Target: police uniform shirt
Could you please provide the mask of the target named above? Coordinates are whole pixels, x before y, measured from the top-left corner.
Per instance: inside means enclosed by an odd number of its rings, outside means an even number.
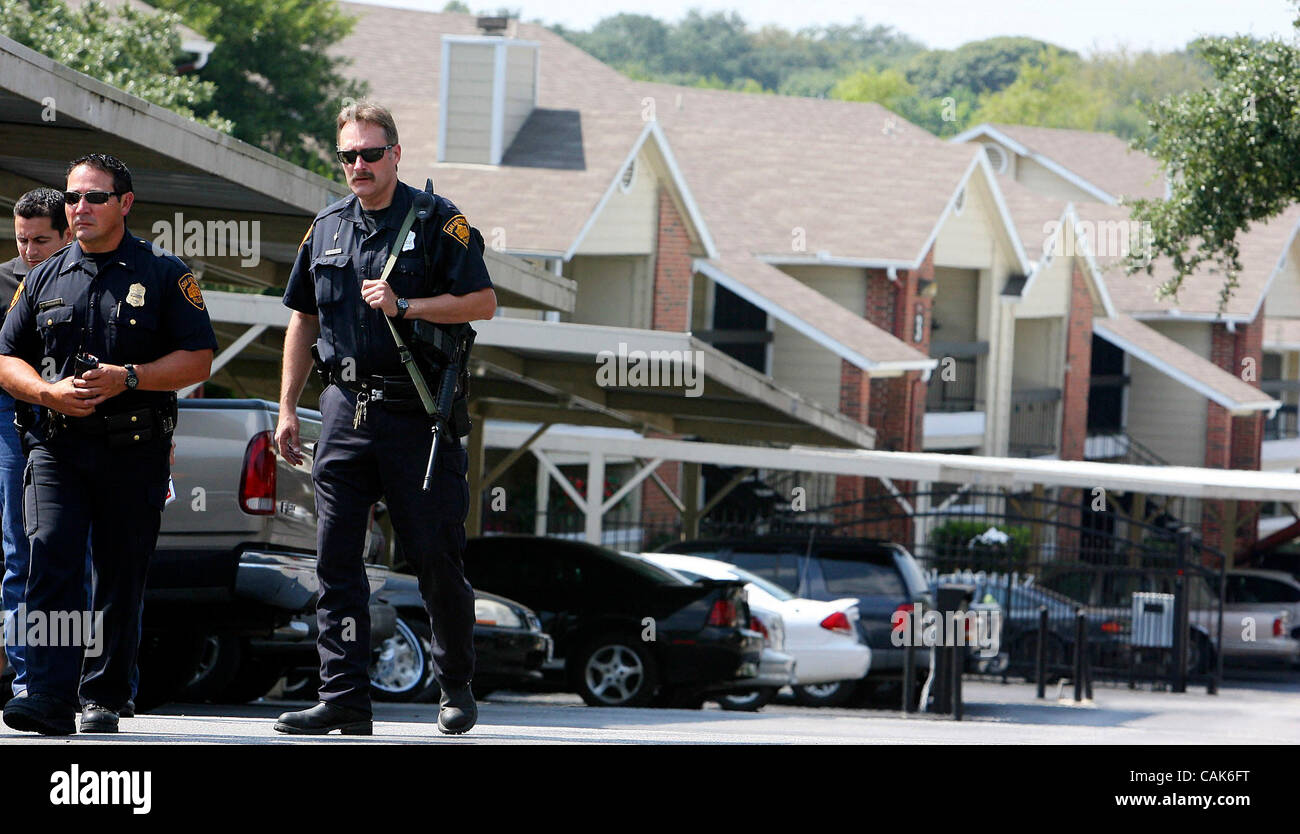
[[[0,299],[4,299],[4,308],[5,312],[11,305],[12,299],[16,298],[19,286],[24,279],[28,271],[28,267],[25,261],[20,257],[15,257],[10,261],[0,264]],[[0,323],[3,319],[3,312],[0,312]]]
[[[178,257],[153,248],[152,244],[125,231],[117,250],[99,257],[84,252],[75,240],[29,272],[13,299],[0,332],[0,354],[16,356],[30,363],[48,382],[74,375],[75,356],[83,350],[109,365],[146,364],[178,350],[216,350],[217,342],[196,278]],[[99,413],[116,413],[164,398],[165,392],[125,391],[97,407]],[[47,372],[46,357],[53,361],[52,374]]]
[[[326,207],[315,219],[301,245],[287,284],[283,303],[293,310],[319,317],[321,360],[337,371],[344,361],[352,357],[357,380],[378,375],[399,375],[405,373],[382,310],[371,308],[361,296],[361,281],[379,279],[417,190],[398,182],[390,207],[366,217],[355,194]],[[425,298],[448,292],[458,296],[493,287],[482,257],[483,239],[451,202],[435,194],[434,214],[423,224],[415,220],[388,280],[398,298]],[[409,321],[396,321],[402,336],[409,337]],[[367,229],[368,220],[378,227],[372,232]],[[425,254],[430,268],[426,275]]]

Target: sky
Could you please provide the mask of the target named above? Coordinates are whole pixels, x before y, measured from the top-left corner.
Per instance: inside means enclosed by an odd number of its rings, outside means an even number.
[[[1124,46],[1159,51],[1178,49],[1201,34],[1247,34],[1294,38],[1295,7],[1286,0],[1088,0],[1084,2],[1057,0],[880,0],[847,3],[843,0],[732,0],[620,0],[605,6],[584,0],[464,0],[473,10],[520,9],[525,22],[539,19],[548,24],[560,23],[570,28],[589,29],[600,19],[618,13],[644,14],[674,22],[691,10],[738,12],[752,28],[771,23],[790,30],[833,23],[850,23],[859,16],[869,24],[888,24],[932,48],[950,49],[966,42],[1001,35],[1026,35],[1084,53]],[[379,5],[439,11],[446,0],[378,0]]]

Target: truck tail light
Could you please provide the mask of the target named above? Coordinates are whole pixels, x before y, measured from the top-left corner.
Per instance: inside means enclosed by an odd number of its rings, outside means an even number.
[[[1285,625],[1283,616],[1274,619],[1273,628],[1273,637],[1283,637],[1285,634]]]
[[[255,515],[274,515],[276,508],[276,458],[274,447],[273,432],[267,430],[254,435],[247,446],[239,488],[239,506],[244,512]]]

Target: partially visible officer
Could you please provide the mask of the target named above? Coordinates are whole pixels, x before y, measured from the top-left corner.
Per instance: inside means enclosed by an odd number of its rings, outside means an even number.
[[[17,431],[12,429],[16,401],[6,392],[0,389],[0,504],[3,508],[2,518],[4,565],[2,590],[3,609],[13,618],[24,601],[28,570],[28,544],[23,525],[23,476],[26,460]],[[15,203],[13,211],[15,235],[19,256],[0,265],[0,295],[6,311],[30,269],[36,267],[73,239],[65,214],[63,194],[50,188],[38,188],[26,193]],[[5,641],[4,651],[14,675],[12,687],[14,695],[20,695],[27,689],[23,642],[12,638]]]
[[[89,531],[95,577],[92,608],[102,619],[98,653],[81,661],[82,646],[27,646],[28,690],[5,705],[4,722],[14,729],[52,735],[75,733],[74,716],[80,703],[82,732],[116,732],[119,711],[128,700],[139,646],[139,621],[148,566],[154,552],[168,486],[170,443],[176,420],[176,389],[206,380],[217,343],[196,279],[176,256],[155,253],[151,243],[131,235],[124,225],[134,199],[130,172],[116,157],[92,153],[74,160],[67,169],[66,214],[77,241],[29,273],[0,330],[0,384],[18,399],[42,407],[23,437],[30,457],[24,480],[25,525],[30,547],[29,612],[79,611],[84,603],[85,542]]]
[[[384,316],[394,319],[408,343],[413,318],[435,323],[464,323],[493,316],[497,302],[482,256],[481,239],[451,202],[435,196],[433,217],[396,241],[417,191],[396,178],[401,149],[391,112],[365,101],[342,109],[337,120],[338,156],[352,194],[319,213],[304,239],[286,286],[285,304],[294,311],[286,332],[277,441],[279,453],[295,465],[302,462],[296,406],[312,365],[311,348],[315,342],[330,383],[321,396],[322,429],[312,462],[318,517],[320,703],[310,709],[282,714],[274,729],[284,733],[324,734],[336,729],[348,734],[371,734],[372,720],[368,673],[370,644],[369,595],[363,552],[369,508],[383,496],[402,550],[417,568],[420,588],[432,625],[432,658],[442,694],[438,726],[443,733],[464,733],[476,723],[477,709],[472,695],[474,596],[463,570],[464,524],[468,509],[467,454],[452,430],[440,442],[431,492],[421,490],[431,441],[430,424],[401,361]],[[378,280],[396,243],[401,243],[389,284]],[[438,389],[437,374],[428,377],[430,389]]]

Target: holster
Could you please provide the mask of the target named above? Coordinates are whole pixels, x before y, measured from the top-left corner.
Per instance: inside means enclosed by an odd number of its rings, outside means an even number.
[[[330,386],[330,377],[329,368],[321,359],[318,343],[312,343],[310,350],[315,372],[323,388]]]

